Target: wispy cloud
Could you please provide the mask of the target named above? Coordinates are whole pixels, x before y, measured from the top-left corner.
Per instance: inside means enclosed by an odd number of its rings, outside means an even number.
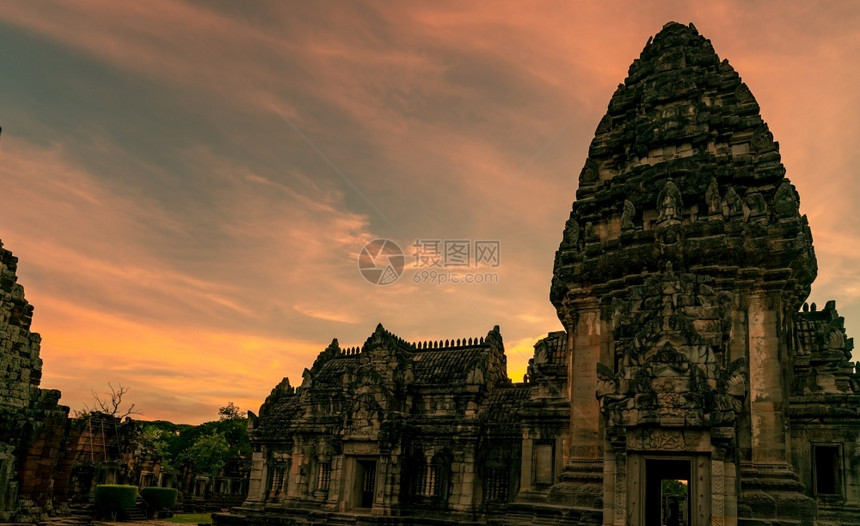
[[[849,3],[808,6],[775,2],[688,4],[533,2],[394,4],[389,2],[217,4],[156,0],[145,5],[111,2],[0,3],[2,53],[4,114],[0,159],[4,204],[0,209],[0,238],[20,259],[20,280],[36,310],[33,327],[43,333],[44,386],[62,388],[65,402],[78,407],[108,379],[129,385],[148,416],[190,421],[212,418],[228,400],[254,410],[281,376],[295,377],[334,336],[345,345],[361,344],[378,321],[409,340],[478,335],[498,322],[508,343],[510,373],[519,379],[537,336],[561,328],[547,299],[552,263],[591,137],[611,95],[646,42],[667,20],[693,21],[748,82],[774,134],[813,229],[821,272],[812,294],[819,303],[835,296],[851,330],[860,313],[851,240],[860,237],[860,226],[850,220],[860,193],[853,172],[858,163],[857,89],[860,15]],[[476,286],[418,286],[405,277],[390,287],[378,288],[361,279],[355,259],[364,242],[385,236],[408,248],[416,238],[499,239],[502,247],[498,284]]]

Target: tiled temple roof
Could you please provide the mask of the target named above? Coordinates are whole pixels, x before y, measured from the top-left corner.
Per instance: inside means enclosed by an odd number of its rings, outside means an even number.
[[[461,384],[465,381],[468,374],[489,350],[487,346],[473,346],[473,347],[432,350],[417,352],[413,355],[413,371],[416,383],[437,385],[444,384]]]
[[[517,414],[518,410],[529,397],[530,390],[528,384],[516,384],[509,387],[497,388],[491,392],[481,412],[481,416],[487,423],[494,424],[511,424],[519,421]]]
[[[409,343],[386,330],[380,325],[362,346],[341,348],[336,338],[318,355],[311,368],[304,371],[302,386],[297,389],[292,388],[287,379],[274,389],[261,408],[255,428],[256,438],[275,438],[307,415],[311,419],[321,416],[335,417],[351,405],[351,398],[358,386],[378,386],[390,394],[392,387],[402,393],[426,387],[461,387],[467,384],[482,384],[486,386],[503,386],[508,384],[502,339],[497,325],[484,337],[467,338]],[[336,401],[320,414],[318,408],[307,413],[308,407],[316,407],[318,395],[335,397]]]
[[[273,437],[282,434],[296,419],[302,415],[304,411],[301,405],[301,397],[294,395],[287,395],[268,405],[265,416],[261,415],[259,422],[254,433],[259,438]]]

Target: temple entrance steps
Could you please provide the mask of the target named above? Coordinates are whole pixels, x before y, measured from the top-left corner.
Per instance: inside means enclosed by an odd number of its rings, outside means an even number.
[[[509,505],[504,513],[488,515],[486,521],[487,526],[509,526],[525,524],[539,526],[576,526],[601,524],[603,515],[601,510],[575,507],[525,503],[514,503]]]
[[[804,493],[805,488],[799,480],[792,466],[783,462],[764,464],[756,464],[741,462],[741,491],[738,501],[738,525],[743,526],[766,526],[778,524],[796,524],[802,526],[813,526],[817,514],[816,502]]]
[[[833,505],[826,505],[819,503],[819,518],[817,526],[839,526],[860,524],[860,507],[835,504]]]

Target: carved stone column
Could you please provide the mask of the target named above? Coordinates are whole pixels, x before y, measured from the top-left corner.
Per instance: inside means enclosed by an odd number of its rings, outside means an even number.
[[[259,502],[265,499],[265,484],[267,469],[265,462],[265,449],[262,448],[253,452],[251,463],[251,470],[249,480],[249,485],[246,504],[249,502]]]
[[[785,411],[787,393],[785,383],[784,368],[790,366],[790,358],[784,343],[785,334],[779,325],[783,309],[781,297],[778,291],[757,290],[750,294],[748,300],[748,330],[750,419],[751,425],[751,462],[741,462],[741,497],[738,504],[738,515],[760,518],[790,518],[804,525],[812,525],[817,512],[815,501],[803,494],[804,488],[788,458],[787,449],[788,429]]]
[[[578,303],[572,316],[568,317],[572,323],[568,330],[570,354],[569,375],[570,405],[570,442],[569,459],[560,477],[560,482],[550,489],[548,502],[601,509],[603,492],[603,447],[600,427],[603,420],[595,394],[597,390],[597,368],[606,334],[601,320],[599,304],[596,298],[588,298]]]
[[[764,291],[756,291],[750,295],[748,305],[748,326],[750,389],[750,401],[752,432],[751,442],[752,450],[752,462],[757,463],[787,462],[785,445],[784,388],[782,380],[782,372],[783,366],[780,354],[780,344],[778,335],[779,299],[773,295],[768,296]]]

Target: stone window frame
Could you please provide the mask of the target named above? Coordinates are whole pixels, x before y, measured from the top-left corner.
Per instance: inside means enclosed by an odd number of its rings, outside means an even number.
[[[531,475],[532,485],[537,486],[546,486],[551,485],[555,482],[556,472],[556,441],[552,439],[540,439],[533,441],[532,450]],[[543,447],[549,447],[551,453],[549,461],[550,475],[548,480],[538,480],[538,450]]]
[[[441,474],[441,465],[431,458],[427,458],[425,462],[417,467],[417,471],[416,482],[413,495],[425,498],[436,498],[440,496]]]
[[[511,468],[509,467],[501,467],[485,468],[484,495],[485,502],[490,503],[505,503],[509,501],[510,495],[510,486]]]
[[[838,442],[815,442],[811,444],[812,478],[812,489],[815,496],[821,498],[844,498],[845,489],[844,478],[845,469],[844,464],[845,459],[844,455],[843,444]],[[818,450],[826,448],[834,451],[836,456],[834,464],[835,470],[834,474],[835,492],[831,493],[823,493],[819,491],[818,460]]]
[[[268,462],[266,486],[265,495],[269,498],[276,498],[280,493],[285,493],[287,489],[290,466],[290,462],[282,460]]]
[[[317,468],[317,490],[325,492],[329,491],[331,483],[332,465],[330,461],[319,461]]]

